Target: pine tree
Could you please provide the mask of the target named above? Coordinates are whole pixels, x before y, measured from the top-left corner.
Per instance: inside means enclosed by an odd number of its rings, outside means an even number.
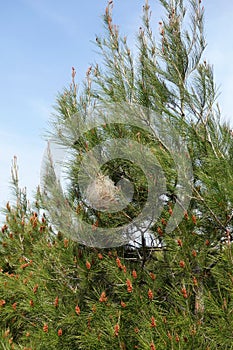
[[[164,10],[164,17],[159,24],[160,40],[156,41],[152,28],[150,7],[147,0],[143,8],[143,23],[138,32],[137,57],[133,55],[125,37],[120,37],[119,28],[113,24],[112,16],[113,2],[109,2],[104,15],[105,35],[95,39],[104,63],[88,68],[83,91],[78,93],[73,67],[71,85],[59,95],[50,135],[53,141],[70,151],[66,172],[68,180],[67,190],[63,193],[52,163],[53,149],[49,147],[48,162],[44,179],[46,194],[39,187],[34,205],[29,205],[25,190],[19,190],[17,164],[13,162],[12,177],[16,201],[6,206],[6,222],[2,227],[0,265],[0,320],[2,336],[0,343],[3,349],[207,349],[232,349],[233,328],[232,309],[233,305],[232,208],[233,197],[232,182],[232,135],[229,125],[221,121],[221,113],[217,101],[218,92],[215,85],[212,66],[202,58],[206,44],[203,32],[204,11],[201,0],[160,0]],[[143,163],[145,157],[146,171],[159,174],[156,184],[159,191],[151,196],[155,208],[163,203],[157,219],[146,231],[136,220],[146,204],[156,176],[148,177],[140,167]],[[89,230],[83,232],[75,231],[75,216],[88,224]],[[92,150],[97,150],[94,155],[107,161],[95,172],[98,163],[94,156],[84,162],[86,154]],[[116,140],[121,143],[123,149],[128,147],[128,156],[117,157]],[[190,176],[185,177],[185,165],[191,163],[191,193],[186,185]],[[186,154],[179,155],[179,139],[184,139]],[[124,195],[131,197],[129,203],[114,212],[115,206],[127,200]],[[182,196],[189,195],[187,208]],[[122,114],[125,120],[110,118]],[[166,178],[166,184],[159,180],[163,173]],[[124,143],[126,139],[132,140],[132,145]],[[155,125],[161,134],[154,133]],[[132,220],[137,224],[130,226]],[[101,143],[106,147],[98,148]],[[178,215],[182,210],[182,219]]]

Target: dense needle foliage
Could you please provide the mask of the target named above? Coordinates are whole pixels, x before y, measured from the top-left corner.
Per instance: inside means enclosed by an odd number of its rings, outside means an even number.
[[[107,6],[104,16],[105,34],[95,40],[103,59],[101,65],[94,65],[88,69],[83,90],[78,93],[73,67],[71,86],[59,94],[50,132],[56,142],[72,149],[72,160],[68,169],[69,185],[66,195],[66,200],[76,213],[93,226],[93,235],[97,227],[115,227],[123,225],[139,214],[147,199],[147,184],[145,176],[139,165],[124,159],[113,159],[102,167],[102,172],[115,183],[124,178],[135,184],[133,198],[126,210],[111,214],[91,208],[82,196],[77,179],[81,162],[85,153],[101,142],[119,138],[128,138],[147,146],[155,153],[166,177],[167,190],[164,196],[164,206],[159,218],[148,233],[140,233],[138,240],[129,244],[106,249],[86,246],[73,239],[68,228],[55,229],[43,192],[39,189],[34,203],[29,205],[25,191],[18,188],[18,173],[16,160],[12,166],[12,179],[15,192],[15,203],[6,203],[6,220],[1,229],[0,240],[0,349],[30,350],[65,349],[99,350],[104,349],[142,349],[146,350],[179,349],[233,349],[233,265],[232,232],[233,202],[233,140],[230,127],[220,119],[221,113],[216,101],[217,95],[212,66],[201,58],[206,45],[203,33],[203,20],[204,10],[201,0],[159,0],[165,13],[159,24],[160,39],[156,43],[151,22],[151,13],[147,0],[143,8],[143,22],[138,32],[136,49],[130,49],[126,37],[120,37],[119,29],[112,21],[112,0]],[[83,122],[89,112],[100,105],[107,106],[114,103],[136,105],[156,112],[164,124],[170,123],[186,142],[193,168],[193,184],[189,207],[183,211],[183,219],[174,231],[167,233],[166,229],[178,200],[176,194],[177,185],[176,166],[171,154],[155,136],[135,126],[116,123],[104,124],[85,133],[78,140],[72,140],[60,132],[68,125],[72,132],[72,117],[75,113]]]

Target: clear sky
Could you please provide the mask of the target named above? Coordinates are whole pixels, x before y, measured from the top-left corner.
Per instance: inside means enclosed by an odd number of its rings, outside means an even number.
[[[18,159],[20,182],[21,186],[26,186],[30,197],[39,183],[40,167],[43,152],[46,145],[43,135],[48,126],[48,119],[52,112],[57,93],[70,83],[71,75],[71,67],[75,66],[77,73],[77,81],[81,83],[87,69],[92,62],[98,60],[94,44],[95,34],[101,34],[103,30],[101,17],[108,1],[102,0],[11,0],[9,1],[0,1],[0,42],[1,46],[0,65],[0,75],[1,79],[0,94],[0,207],[11,198],[9,187],[11,162],[15,154]],[[206,34],[208,47],[204,56],[207,60],[214,65],[216,82],[220,87],[221,95],[219,99],[223,114],[233,124],[232,102],[233,68],[233,2],[229,0],[202,0],[203,4],[206,10]],[[134,43],[136,33],[140,25],[141,9],[145,0],[114,0],[114,22],[119,24],[123,34],[128,34],[130,42]],[[157,0],[150,0],[157,24],[160,19],[160,8]]]

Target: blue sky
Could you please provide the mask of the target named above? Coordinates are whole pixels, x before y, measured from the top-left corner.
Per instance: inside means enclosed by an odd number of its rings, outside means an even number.
[[[11,162],[15,154],[18,159],[20,182],[21,186],[27,186],[29,198],[39,183],[40,165],[44,149],[46,145],[42,136],[48,127],[48,119],[52,112],[57,93],[69,84],[71,76],[71,67],[75,66],[77,73],[77,81],[81,83],[87,69],[92,62],[98,60],[94,44],[90,42],[95,39],[95,34],[101,34],[103,30],[101,16],[104,12],[107,2],[103,0],[91,0],[87,1],[71,0],[13,0],[0,2],[0,41],[1,45],[0,68],[1,83],[0,88],[0,195],[0,207],[11,198],[9,187]],[[233,123],[232,103],[233,55],[233,19],[233,2],[228,0],[202,0],[206,10],[206,34],[208,46],[204,57],[214,65],[216,81],[222,93],[219,100],[221,104],[223,115]],[[115,0],[114,13],[114,19],[124,34],[128,34],[130,42],[134,43],[136,31],[140,25],[141,9],[145,0]],[[156,19],[160,20],[160,8],[157,0],[151,0],[152,9]]]

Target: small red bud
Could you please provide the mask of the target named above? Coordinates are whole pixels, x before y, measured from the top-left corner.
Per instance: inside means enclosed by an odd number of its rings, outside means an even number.
[[[185,263],[182,259],[179,264],[181,268],[184,268],[185,267]]]

